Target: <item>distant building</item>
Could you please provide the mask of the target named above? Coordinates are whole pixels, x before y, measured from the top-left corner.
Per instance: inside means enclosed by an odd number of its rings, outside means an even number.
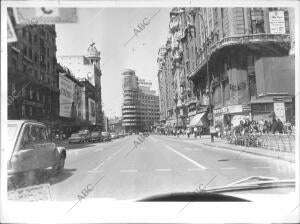
[[[77,79],[81,80],[88,85],[87,81],[96,90],[92,93],[93,97],[88,97],[87,102],[91,107],[94,107],[95,113],[95,121],[91,120],[94,125],[100,127],[98,128],[103,128],[102,100],[101,87],[101,77],[102,73],[100,67],[100,53],[95,46],[93,42],[88,48],[86,56],[58,56],[57,59],[60,64],[68,68],[74,74]],[[90,119],[94,113],[89,112]]]
[[[114,117],[114,118],[109,119],[108,123],[109,125],[109,129],[107,129],[111,132],[113,132],[117,134],[121,134],[125,133],[125,129],[122,124],[122,118],[118,117]]]
[[[123,99],[122,114],[123,126],[125,127],[125,131],[128,132],[151,131],[155,123],[155,122],[159,121],[159,98],[156,94],[151,88],[152,83],[138,78],[133,70],[128,69],[122,73],[123,87]]]

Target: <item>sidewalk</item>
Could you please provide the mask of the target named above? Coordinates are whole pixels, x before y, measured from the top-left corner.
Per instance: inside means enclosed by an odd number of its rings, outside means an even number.
[[[189,138],[186,136],[180,136],[179,138],[176,136],[167,136],[167,137],[179,140],[189,141],[195,143],[203,145],[211,146],[212,147],[226,149],[235,151],[239,151],[253,154],[263,156],[279,159],[295,163],[295,152],[287,152],[270,150],[262,148],[256,147],[249,147],[231,144],[225,142],[225,140],[218,138],[214,137],[214,142],[211,142],[211,138],[210,135],[204,135],[199,138],[199,136],[196,138],[193,136]]]

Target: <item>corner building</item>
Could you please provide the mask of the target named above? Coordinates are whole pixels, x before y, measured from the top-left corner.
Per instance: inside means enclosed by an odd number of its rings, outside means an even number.
[[[134,133],[145,131],[151,131],[155,123],[159,121],[159,98],[156,94],[151,88],[152,83],[139,78],[135,75],[135,71],[128,69],[122,73],[122,82],[123,94],[122,117],[122,124],[125,129],[125,132],[129,132]]]
[[[183,51],[182,58],[179,62],[183,72],[179,73],[173,72],[174,81],[180,80],[180,88],[178,92],[178,85],[174,87],[175,97],[177,93],[181,102],[180,106],[177,99],[177,107],[186,109],[187,114],[186,124],[194,123],[195,117],[206,116],[210,112],[208,107],[212,104],[213,123],[223,125],[234,123],[246,117],[252,120],[271,120],[274,116],[284,121],[295,121],[295,65],[294,57],[289,55],[293,38],[290,34],[291,29],[290,24],[289,9],[285,8],[173,8],[170,14],[170,30],[178,43],[178,49]]]

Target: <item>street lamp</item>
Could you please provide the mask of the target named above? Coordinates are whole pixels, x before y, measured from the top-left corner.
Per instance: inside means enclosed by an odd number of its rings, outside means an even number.
[[[209,46],[207,34],[208,33],[208,29],[200,12],[199,11],[199,15],[202,21],[203,25],[203,26],[205,30],[204,35],[205,33],[205,44],[204,42],[205,47],[205,51],[206,67],[207,77],[209,92],[209,112],[212,116],[212,95],[211,82],[209,72],[209,63],[208,46]],[[213,120],[211,117],[210,122],[210,127],[214,126],[213,125]],[[214,137],[212,133],[210,133],[211,135],[211,142],[214,142]]]

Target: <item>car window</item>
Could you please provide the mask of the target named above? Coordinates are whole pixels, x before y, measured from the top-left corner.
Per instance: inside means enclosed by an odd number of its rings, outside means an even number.
[[[21,143],[20,150],[28,149],[29,147],[32,143],[32,141],[30,133],[30,127],[27,125],[24,130],[23,133]]]
[[[44,142],[48,140],[47,132],[45,128],[44,127],[40,127],[39,130],[39,140]]]
[[[39,131],[37,126],[31,125],[30,130],[30,137],[33,143],[34,141],[34,143],[40,140],[38,138]]]

